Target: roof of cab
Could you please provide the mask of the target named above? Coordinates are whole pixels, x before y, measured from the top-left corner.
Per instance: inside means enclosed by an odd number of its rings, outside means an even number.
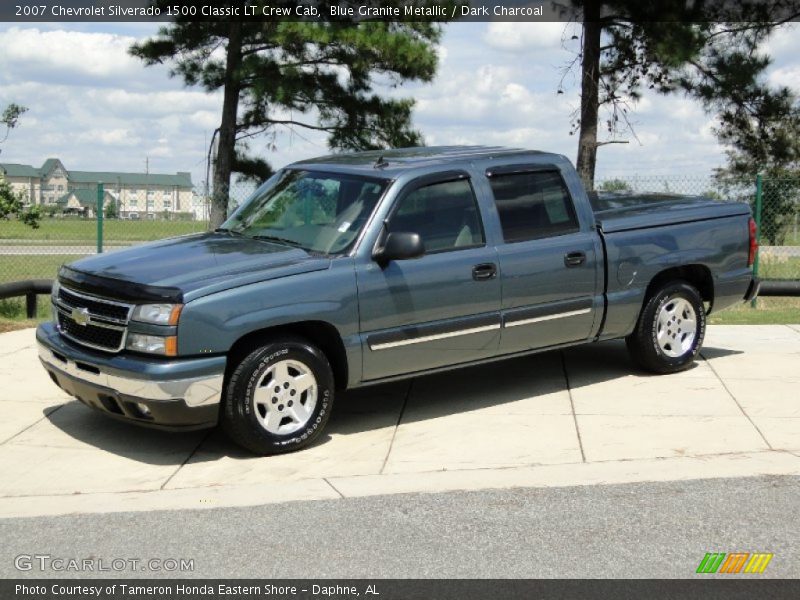
[[[431,146],[384,150],[378,150],[337,154],[314,158],[293,163],[290,167],[308,167],[316,169],[330,169],[336,171],[360,171],[365,175],[392,177],[409,170],[433,165],[463,162],[467,160],[474,160],[498,158],[510,158],[516,156],[535,155],[539,157],[551,156],[555,158],[555,154],[517,148],[494,146]]]

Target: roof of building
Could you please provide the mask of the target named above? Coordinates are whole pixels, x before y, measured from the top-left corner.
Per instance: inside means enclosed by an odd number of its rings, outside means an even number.
[[[514,148],[495,146],[433,146],[386,150],[378,150],[338,154],[300,161],[293,164],[298,166],[309,165],[354,168],[367,171],[379,176],[383,174],[391,176],[405,170],[436,164],[443,164],[518,155],[547,155],[544,152]]]
[[[39,178],[40,176],[39,171],[35,168],[29,165],[13,163],[0,163],[0,168],[7,177],[26,177]]]
[[[63,195],[56,200],[56,204],[65,205],[69,202],[70,197],[74,196],[81,206],[94,209],[97,207],[97,193],[95,189],[75,189]],[[109,192],[104,192],[104,203],[108,200],[110,196]]]
[[[89,183],[95,184],[101,182],[108,186],[126,185],[177,187],[192,187],[191,174],[187,172],[179,172],[175,174],[143,173],[78,171],[67,170],[67,178],[72,183],[84,184]],[[39,169],[29,165],[13,163],[0,163],[0,168],[7,177],[18,177],[42,178],[52,171],[55,166],[62,164],[58,158],[48,158]]]

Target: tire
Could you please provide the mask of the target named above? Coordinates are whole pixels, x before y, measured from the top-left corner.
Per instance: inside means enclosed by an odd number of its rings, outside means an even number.
[[[329,418],[334,400],[334,379],[329,362],[320,350],[302,338],[291,336],[281,336],[247,354],[236,366],[226,385],[222,417],[222,429],[236,443],[257,454],[272,455],[298,450],[310,444],[319,437]]]
[[[626,338],[627,347],[633,360],[646,370],[654,373],[663,374],[673,373],[688,369],[692,364],[700,350],[704,338],[706,326],[706,316],[703,301],[697,289],[685,281],[674,281],[665,285],[648,299],[640,315],[634,332]],[[694,325],[690,323],[694,315]]]

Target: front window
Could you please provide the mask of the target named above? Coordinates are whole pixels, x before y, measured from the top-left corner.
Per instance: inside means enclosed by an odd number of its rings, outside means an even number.
[[[324,173],[292,169],[280,171],[261,186],[220,228],[249,237],[302,248],[308,251],[329,254],[345,253],[353,244],[386,188],[388,181],[346,174]]]

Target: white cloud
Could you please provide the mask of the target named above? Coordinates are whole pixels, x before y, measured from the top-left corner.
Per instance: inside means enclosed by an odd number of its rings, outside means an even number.
[[[518,22],[490,22],[483,36],[485,43],[490,47],[508,51],[532,50],[546,48],[560,48],[563,34],[568,30],[571,37],[571,30],[568,24],[557,22],[538,23]]]
[[[60,30],[42,30],[38,28],[25,29],[14,27],[0,33],[0,45],[3,49],[0,64],[4,69],[19,72],[19,66],[25,65],[27,71],[30,75],[43,77],[49,74],[61,80],[68,78],[97,78],[115,77],[120,84],[130,75],[141,70],[142,62],[128,54],[128,49],[136,38],[108,33],[94,33]]]
[[[169,79],[166,66],[148,68],[126,53],[133,40],[155,33],[155,26],[106,24],[41,24],[34,27],[0,27],[0,104],[14,101],[30,108],[3,147],[2,160],[40,165],[46,156],[61,156],[68,169],[141,171],[148,156],[152,172],[191,171],[198,184],[205,176],[205,158],[212,131],[220,123],[221,95],[185,88],[179,79]],[[564,94],[556,94],[561,70],[576,45],[567,31],[567,51],[561,47],[563,23],[455,23],[447,25],[439,48],[440,66],[436,79],[430,84],[408,83],[396,89],[380,88],[384,93],[417,99],[414,121],[429,144],[498,144],[554,151],[575,159],[577,137],[569,135],[571,116],[579,101],[579,81],[571,80]],[[695,102],[679,96],[662,96],[647,91],[629,114],[641,144],[628,134],[629,144],[603,146],[599,151],[598,174],[706,173],[723,163],[723,153],[713,133],[714,119]],[[323,133],[281,129],[273,139],[251,139],[251,151],[277,166],[329,152]],[[793,24],[773,37],[768,48],[775,58],[769,82],[800,88],[800,35]]]
[[[775,69],[769,74],[768,81],[771,85],[778,86],[785,86],[791,89],[796,93],[800,93],[800,65],[793,65]]]

